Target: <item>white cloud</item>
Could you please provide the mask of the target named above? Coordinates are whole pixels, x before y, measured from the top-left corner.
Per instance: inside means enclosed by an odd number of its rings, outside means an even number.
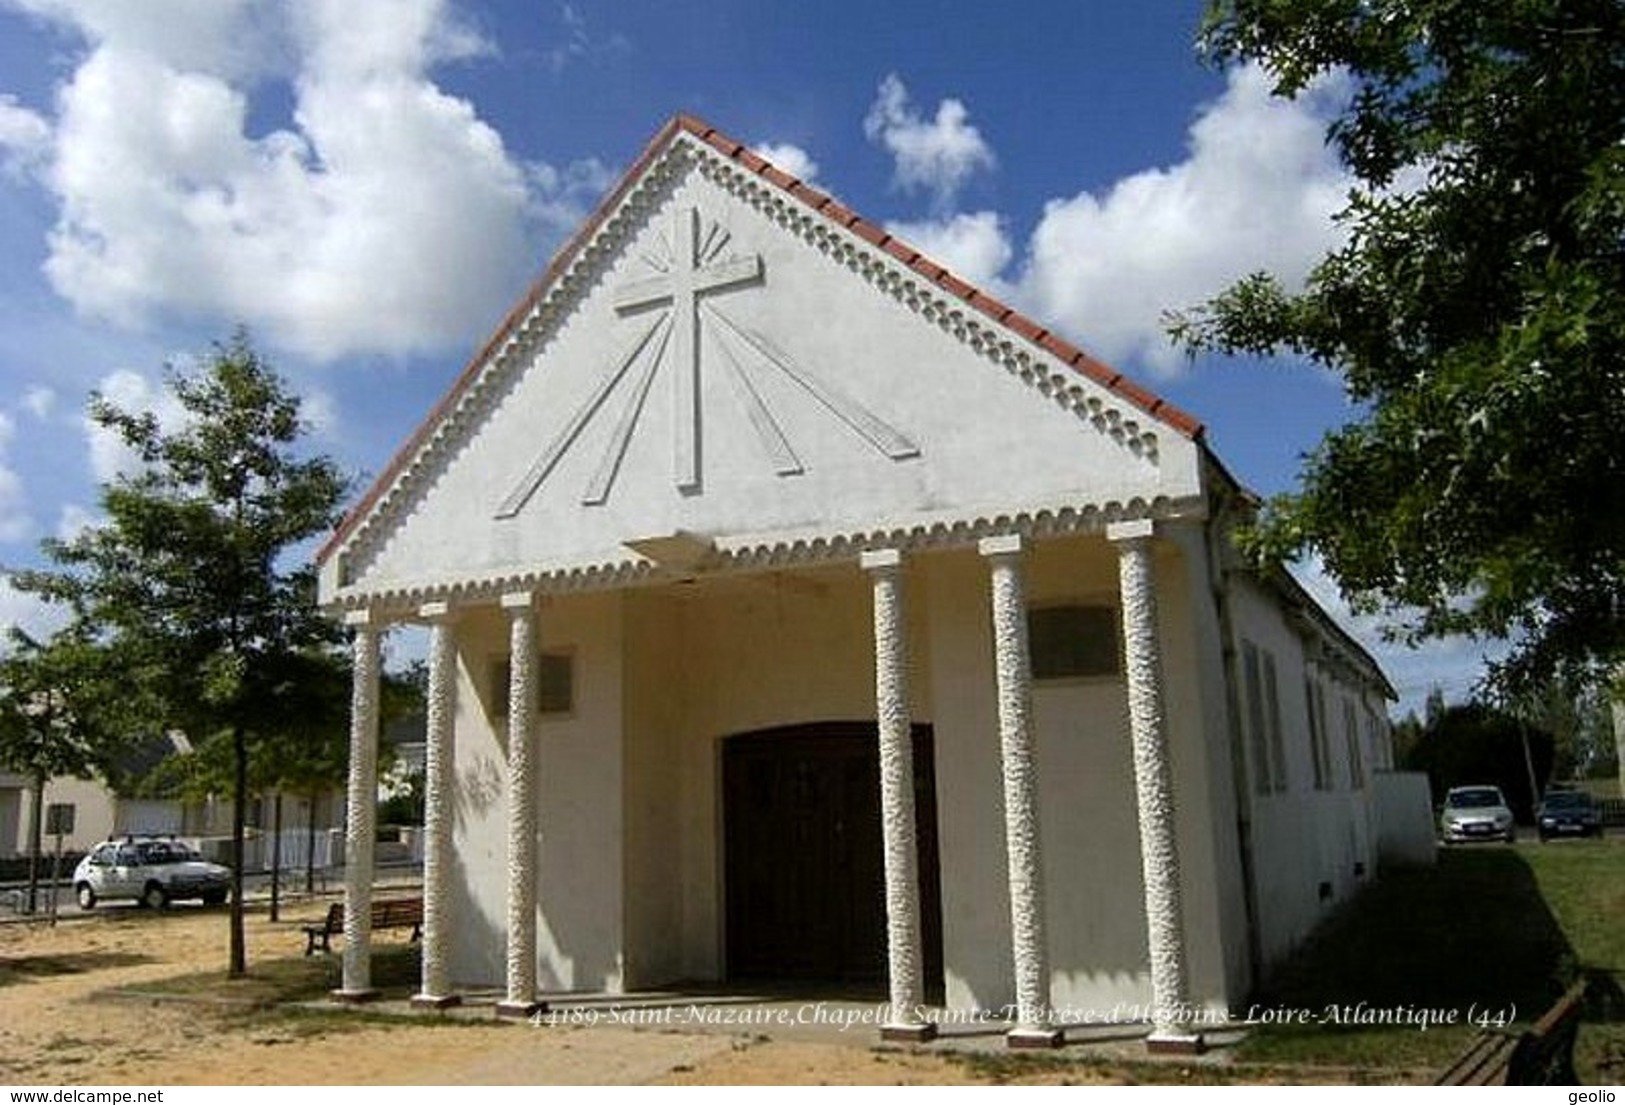
[[[782,171],[807,184],[816,179],[819,169],[817,162],[801,147],[788,143],[759,143],[752,146],[755,151]]]
[[[895,222],[887,224],[886,229],[906,241],[936,262],[947,266],[964,279],[998,294],[999,275],[1011,260],[1013,249],[1002,218],[995,212],[983,211],[921,222]]]
[[[196,66],[240,78],[260,73],[285,53],[285,43],[275,37],[274,6],[267,0],[154,0],[136,5],[115,0],[6,0],[12,6],[52,21],[71,32],[79,32],[94,43],[118,44],[118,49],[137,52],[173,67]]]
[[[26,493],[21,478],[14,469],[0,464],[0,543],[20,542],[33,533],[33,521],[29,513]]]
[[[22,404],[37,420],[47,421],[54,412],[57,394],[52,388],[40,384],[27,389],[22,398]]]
[[[526,164],[525,172],[531,195],[527,210],[530,217],[554,236],[563,237],[575,232],[621,174],[594,157],[573,162],[562,168],[539,162]]]
[[[1267,76],[1251,67],[1232,71],[1225,94],[1204,109],[1190,129],[1187,159],[1175,165],[1134,174],[1099,195],[1087,192],[1048,203],[1030,242],[1020,280],[1021,296],[1034,313],[1061,326],[1108,359],[1137,358],[1159,372],[1173,372],[1183,360],[1164,335],[1163,312],[1197,304],[1253,270],[1268,269],[1290,284],[1298,281],[1339,238],[1330,218],[1343,204],[1350,182],[1323,141],[1329,104],[1343,92],[1339,86],[1323,86],[1292,103],[1271,97]]]
[[[103,378],[97,389],[103,399],[126,413],[154,413],[163,427],[174,428],[182,426],[187,415],[185,409],[168,390],[132,370],[118,370]],[[82,428],[86,436],[91,470],[99,483],[111,483],[120,475],[134,472],[140,465],[139,458],[115,431],[96,422],[86,414],[82,419]]]
[[[45,637],[67,623],[67,613],[63,608],[47,603],[35,595],[17,590],[8,574],[0,573],[0,653],[6,651],[10,629],[18,628],[37,638]]]
[[[558,8],[559,42],[542,56],[556,76],[571,64],[596,56],[610,56],[623,55],[631,51],[631,42],[619,33],[600,34],[592,30],[578,5],[563,2]]]
[[[991,170],[997,164],[993,153],[975,126],[968,122],[968,111],[958,99],[942,99],[932,120],[923,118],[910,101],[908,91],[896,74],[889,74],[882,82],[863,125],[866,136],[889,151],[895,160],[894,184],[905,191],[926,190],[931,194],[936,212],[949,211],[961,186],[978,170]]]
[[[434,65],[483,53],[490,46],[452,17],[449,0],[405,0],[359,5],[338,0],[183,0],[132,5],[95,0],[22,0],[27,9],[59,21],[84,37],[89,49],[58,96],[50,162],[40,177],[60,203],[46,270],[56,290],[86,314],[132,326],[165,315],[247,323],[275,345],[321,360],[359,352],[412,353],[467,340],[534,267],[536,231],[547,223],[548,205],[570,200],[584,172],[566,168],[552,191],[537,167],[518,164],[469,101],[446,93],[430,75]],[[286,81],[294,103],[286,127],[249,134],[250,93]]]
[[[302,420],[314,435],[329,440],[336,440],[340,427],[340,415],[337,401],[331,393],[323,389],[311,387],[306,389],[301,398],[300,414]]]
[[[0,411],[0,543],[21,541],[33,532],[33,521],[29,513],[26,493],[20,476],[5,463],[16,427],[10,416]]]
[[[32,172],[37,172],[48,160],[51,144],[51,130],[46,118],[19,104],[13,95],[0,93],[0,165],[10,176],[23,177]]]
[[[62,506],[58,521],[56,535],[60,540],[69,541],[77,537],[85,530],[97,524],[99,515],[77,504],[67,503]]]

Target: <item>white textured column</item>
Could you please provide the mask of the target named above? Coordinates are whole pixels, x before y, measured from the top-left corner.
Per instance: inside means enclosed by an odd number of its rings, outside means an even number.
[[[452,776],[454,760],[456,671],[455,666],[455,630],[449,605],[443,602],[423,605],[419,616],[429,624],[428,683],[426,695],[424,895],[420,992],[411,999],[416,1006],[440,1009],[460,1003],[460,997],[452,992],[449,980],[449,954],[451,919],[449,914],[452,853]]]
[[[378,995],[371,985],[370,954],[372,886],[374,874],[378,753],[381,627],[372,611],[355,611],[345,617],[353,632],[351,728],[345,847],[345,909],[341,988],[331,994],[336,1000],[354,1002],[368,1001]]]
[[[1018,534],[984,539],[978,549],[990,562],[993,629],[1004,799],[1011,924],[1017,1003],[1017,1022],[1006,1038],[1012,1047],[1054,1047],[1062,1043],[1062,1033],[1053,1026],[1050,1005],[1045,908],[1038,803],[1038,779],[1031,719],[1031,676],[1022,556],[1026,542]]]
[[[496,1006],[499,1016],[528,1017],[544,1008],[536,998],[536,913],[537,825],[535,763],[535,717],[537,706],[538,645],[533,596],[528,591],[502,595],[501,604],[510,617],[510,679],[508,691],[507,787],[508,819],[508,869],[506,975],[506,998]]]
[[[1152,552],[1153,523],[1148,520],[1110,525],[1106,536],[1118,544],[1127,690],[1142,858],[1152,991],[1153,1030],[1146,1043],[1152,1051],[1192,1052],[1201,1049],[1202,1037],[1192,1030],[1171,763],[1165,715]]]
[[[914,791],[913,741],[909,699],[909,676],[901,556],[897,550],[879,550],[862,553],[859,561],[872,580],[875,651],[876,710],[878,733],[890,1000],[889,1020],[879,1028],[883,1040],[928,1041],[936,1036],[936,1025],[923,1018],[923,968]]]

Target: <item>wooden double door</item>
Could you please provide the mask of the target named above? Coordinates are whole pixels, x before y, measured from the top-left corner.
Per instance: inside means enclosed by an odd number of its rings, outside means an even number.
[[[886,981],[887,948],[877,729],[873,723],[840,723],[788,727],[727,738],[722,746],[727,970],[730,979],[874,984]],[[933,747],[930,726],[916,726],[913,733],[916,827],[919,865],[923,971],[927,999],[939,1000],[942,976],[942,936]]]

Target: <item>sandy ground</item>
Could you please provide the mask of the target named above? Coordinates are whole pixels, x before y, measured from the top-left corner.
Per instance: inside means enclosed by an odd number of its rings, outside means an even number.
[[[938,1055],[872,1047],[873,1036],[855,1031],[835,1043],[727,1033],[500,1023],[478,1017],[438,1024],[370,1017],[362,1024],[333,1017],[294,1017],[231,1008],[222,1002],[137,999],[107,993],[198,971],[221,971],[220,994],[226,994],[227,923],[224,911],[178,906],[161,914],[114,905],[58,924],[0,924],[0,1084],[46,1087],[79,1085],[272,1084],[950,1084],[980,1081],[966,1065]],[[318,917],[321,904],[294,906],[276,926],[260,911],[248,917],[249,964],[302,951],[299,923]],[[1043,1081],[1096,1080],[1086,1071],[1069,1076],[1047,1071],[1036,1074]],[[392,933],[378,936],[380,943],[399,939]]]
[[[1011,1059],[995,1034],[980,1046],[990,1061],[972,1064],[935,1049],[879,1046],[872,1030],[683,1029],[557,1023],[542,1026],[496,1020],[488,1009],[466,1008],[446,1018],[386,1003],[359,1017],[319,1001],[316,1015],[250,1008],[225,979],[228,933],[226,911],[183,905],[157,913],[118,905],[67,918],[54,928],[35,922],[0,924],[0,1085],[52,1088],[67,1086],[416,1084],[421,1085],[598,1084],[818,1085],[1081,1084],[1145,1078],[1148,1070],[1092,1063],[1079,1047],[1032,1062]],[[250,965],[299,956],[304,944],[299,924],[321,918],[325,901],[288,906],[277,925],[251,905],[247,928]],[[1160,1081],[1252,1079],[1243,1073],[1170,1069],[1150,1072]],[[167,980],[202,972],[219,976],[195,997],[178,1000]],[[1118,1060],[1144,1057],[1135,1040],[1128,1040]],[[401,943],[400,933],[378,934],[377,946]],[[1277,1081],[1280,1072],[1256,1072],[1257,1081]]]

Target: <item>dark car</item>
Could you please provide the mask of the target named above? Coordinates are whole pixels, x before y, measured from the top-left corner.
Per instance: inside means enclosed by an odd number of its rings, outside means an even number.
[[[1600,815],[1590,793],[1577,790],[1554,790],[1547,793],[1538,809],[1536,820],[1539,837],[1543,842],[1555,836],[1577,836],[1582,837],[1600,834]]]

